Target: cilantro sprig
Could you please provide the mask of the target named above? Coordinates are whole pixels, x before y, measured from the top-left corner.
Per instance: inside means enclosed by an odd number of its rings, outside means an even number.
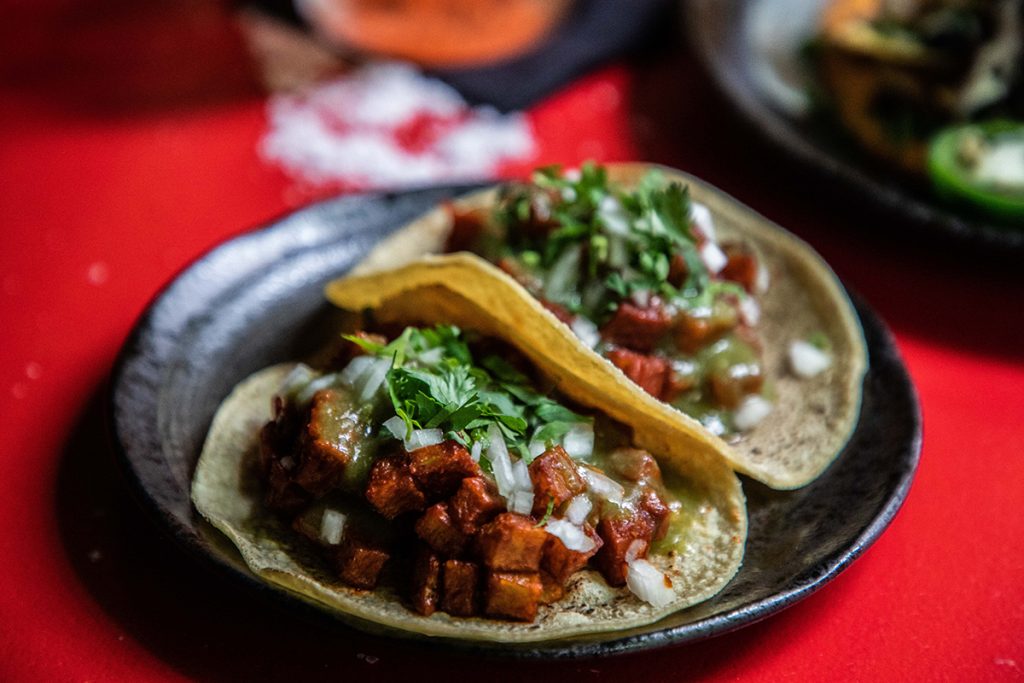
[[[458,327],[441,325],[430,328],[407,328],[395,339],[386,345],[353,335],[344,337],[371,355],[391,359],[391,367],[386,376],[387,394],[394,411],[405,423],[408,435],[415,429],[441,428],[446,438],[455,439],[469,448],[476,441],[488,445],[488,432],[493,425],[499,429],[510,450],[517,452],[528,464],[533,458],[528,448],[532,441],[548,447],[558,443],[573,426],[592,419],[578,414],[534,389],[529,378],[500,356],[488,355],[476,361]]]
[[[691,219],[691,202],[687,186],[669,181],[657,170],[646,175],[632,192],[610,185],[605,168],[587,162],[574,174],[566,174],[557,165],[536,171],[530,184],[507,188],[495,217],[507,234],[503,256],[514,256],[531,275],[545,282],[544,297],[600,323],[620,302],[639,292],[649,292],[688,308],[695,308],[717,292],[698,250]],[[675,259],[681,258],[687,274],[684,281],[669,281]],[[522,229],[537,221],[545,224],[546,230]],[[580,292],[593,292],[596,286],[600,296],[581,297]],[[567,258],[575,249],[582,253],[582,259]],[[553,278],[559,286],[549,286]]]

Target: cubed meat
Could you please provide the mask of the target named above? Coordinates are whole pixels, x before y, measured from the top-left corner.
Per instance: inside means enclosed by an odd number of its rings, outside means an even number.
[[[734,309],[729,305],[716,306],[711,315],[705,315],[697,316],[684,312],[678,315],[675,322],[674,338],[677,348],[687,353],[694,353],[716,341],[735,328],[738,322],[738,317]]]
[[[661,474],[659,466],[653,456],[645,450],[628,447],[624,447],[613,450],[608,459],[608,465],[610,470],[621,477],[629,481],[636,482],[646,481],[661,482]]]
[[[637,557],[644,557],[654,534],[655,524],[646,512],[638,509],[635,514],[601,518],[598,527],[598,532],[604,544],[594,557],[595,564],[610,586],[621,586],[625,584],[627,567],[626,560],[627,552],[634,541],[640,541],[641,545]]]
[[[417,521],[415,525],[416,534],[436,552],[445,557],[455,557],[461,554],[466,545],[468,537],[456,528],[451,518],[448,505],[442,502],[429,507]]]
[[[545,571],[540,571],[542,590],[539,600],[540,604],[550,604],[562,599],[565,595],[565,588],[564,583],[559,581]]]
[[[543,551],[541,565],[542,570],[552,576],[554,580],[562,584],[575,572],[585,567],[590,558],[598,552],[603,544],[601,537],[588,525],[584,525],[584,532],[594,540],[595,544],[593,548],[585,553],[568,549],[560,539],[553,535],[549,535]]]
[[[535,619],[539,602],[543,593],[542,581],[538,572],[492,572],[488,572],[484,598],[484,613],[488,616],[529,622]]]
[[[418,549],[413,567],[412,582],[412,588],[410,599],[414,610],[421,615],[428,616],[434,613],[438,607],[441,591],[441,560],[429,547],[421,545]]]
[[[535,458],[529,467],[529,473],[534,489],[534,501],[533,514],[539,518],[544,515],[549,504],[553,504],[553,509],[558,510],[565,502],[586,489],[586,483],[580,473],[575,462],[561,446],[554,446]]]
[[[675,287],[680,288],[684,285],[689,275],[689,268],[683,255],[679,253],[675,253],[670,260],[670,267],[667,279],[668,282]]]
[[[682,362],[670,363],[666,376],[661,395],[662,401],[672,402],[680,395],[695,388],[698,384],[697,365]]]
[[[445,247],[445,252],[449,253],[460,251],[473,251],[479,237],[484,230],[487,215],[480,211],[459,209],[450,204],[447,207],[451,216],[451,229]]]
[[[458,490],[449,502],[449,512],[456,526],[463,534],[472,535],[499,513],[505,510],[505,504],[494,485],[488,480],[482,477],[472,477],[463,479]]]
[[[477,595],[480,570],[476,563],[458,560],[446,560],[443,565],[442,578],[443,589],[440,604],[441,610],[455,616],[471,616],[477,613]]]
[[[466,448],[454,440],[447,440],[437,444],[416,449],[409,453],[410,470],[418,488],[432,501],[447,498],[457,491],[462,480],[467,477],[478,476],[480,472],[479,465],[474,461]]]
[[[757,393],[762,389],[764,379],[759,365],[755,363],[742,363],[729,366],[722,370],[710,373],[707,380],[712,400],[718,406],[730,409],[736,408],[745,396]]]
[[[295,513],[310,502],[311,496],[306,490],[294,483],[293,474],[286,466],[290,463],[294,466],[294,460],[287,457],[271,462],[265,479],[266,487],[264,494],[264,501],[269,509],[289,514]]]
[[[635,351],[646,352],[652,351],[664,335],[671,329],[673,322],[672,317],[656,297],[647,307],[639,307],[627,301],[621,302],[612,317],[601,329],[601,334],[604,339],[612,343]]]
[[[651,395],[660,399],[663,394],[670,365],[666,359],[659,356],[647,355],[616,346],[608,354],[608,359],[630,379]]]
[[[298,416],[288,409],[282,398],[274,396],[273,404],[274,418],[262,427],[259,434],[259,446],[260,464],[265,485],[264,500],[269,509],[286,513],[295,513],[310,502],[311,497],[309,493],[294,482],[294,472],[298,464],[293,452],[293,443],[298,430]]]
[[[388,455],[375,462],[371,470],[365,496],[372,506],[386,518],[392,519],[405,512],[420,511],[426,509],[426,497],[418,488],[412,476],[407,458],[401,455]]]
[[[477,537],[477,550],[484,565],[491,570],[519,572],[538,570],[544,545],[548,535],[544,529],[538,527],[530,517],[514,513],[506,512],[497,516],[493,521],[482,527]]]
[[[749,293],[753,293],[756,286],[758,267],[757,259],[749,250],[738,244],[728,244],[723,246],[723,250],[727,258],[727,262],[720,273],[721,278],[738,283]]]
[[[345,538],[335,553],[335,566],[342,581],[353,587],[370,590],[376,586],[381,572],[389,556],[387,552],[356,536],[347,533]]]
[[[308,420],[301,434],[297,451],[298,466],[295,472],[295,482],[311,493],[313,497],[320,497],[341,484],[346,465],[351,461],[357,440],[361,438],[359,422],[354,415],[350,398],[347,392],[334,389],[325,389],[315,393],[310,404]]]
[[[668,529],[671,510],[664,500],[653,487],[645,486],[638,498],[638,508],[650,517],[654,525],[653,540],[659,540],[664,537]]]

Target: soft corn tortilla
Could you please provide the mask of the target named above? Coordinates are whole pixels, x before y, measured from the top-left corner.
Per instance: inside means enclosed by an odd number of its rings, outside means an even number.
[[[720,241],[742,240],[758,249],[771,275],[771,287],[761,298],[762,318],[759,328],[765,345],[764,362],[772,393],[773,411],[763,422],[728,445],[691,418],[645,393],[609,362],[590,349],[510,277],[481,258],[466,253],[426,256],[442,252],[451,227],[450,213],[444,206],[434,209],[379,244],[349,277],[328,284],[326,295],[336,306],[353,311],[371,309],[378,320],[459,321],[512,342],[575,401],[599,408],[615,418],[636,425],[637,444],[655,453],[677,452],[700,472],[710,467],[709,460],[724,458],[732,468],[777,489],[795,489],[817,478],[840,453],[857,423],[868,354],[853,306],[833,272],[807,244],[708,185],[688,175],[662,168],[668,179],[688,184],[692,199],[707,206],[713,214]],[[799,379],[789,371],[785,355],[791,342],[821,332],[829,337],[832,366],[815,378]],[[608,165],[610,180],[628,187],[637,183],[653,166],[638,164]],[[486,209],[496,204],[497,189],[489,189],[458,199],[458,207]]]
[[[371,592],[352,589],[340,583],[316,550],[261,505],[261,485],[255,469],[259,428],[271,418],[271,398],[294,365],[277,365],[260,371],[239,384],[217,410],[191,485],[193,502],[201,514],[235,544],[249,568],[260,577],[307,600],[365,625],[427,636],[523,643],[641,626],[716,595],[729,581],[740,567],[747,530],[746,507],[739,481],[721,460],[708,459],[702,472],[677,446],[659,454],[663,469],[688,474],[689,525],[684,541],[674,553],[647,558],[671,578],[677,599],[665,607],[655,608],[632,595],[626,588],[610,588],[595,570],[580,571],[568,581],[566,597],[551,605],[541,606],[536,622],[528,624],[479,618],[458,618],[439,612],[427,618],[414,613],[391,589],[381,587]],[[638,419],[626,423],[637,429]]]

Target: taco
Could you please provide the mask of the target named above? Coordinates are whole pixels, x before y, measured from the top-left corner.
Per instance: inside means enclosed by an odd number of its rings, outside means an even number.
[[[746,534],[746,510],[739,481],[712,448],[690,449],[694,437],[676,439],[673,424],[654,425],[661,433],[645,434],[652,424],[635,408],[604,415],[600,391],[577,403],[566,398],[570,375],[539,373],[529,359],[543,356],[507,327],[498,338],[446,325],[398,328],[385,322],[401,317],[400,307],[384,305],[371,311],[378,334],[366,332],[367,319],[317,368],[295,363],[266,368],[240,383],[217,410],[194,476],[191,495],[198,511],[235,544],[250,569],[265,580],[365,625],[408,633],[464,639],[528,642],[639,626],[711,597],[725,586],[740,566]],[[416,297],[422,308],[434,308],[436,292],[420,291]],[[462,323],[475,317],[471,310],[454,315]]]
[[[852,305],[832,272],[807,245],[693,178],[665,169],[629,163],[605,168],[587,165],[574,174],[550,168],[535,174],[532,184],[513,184],[472,194],[428,213],[381,243],[348,277],[330,284],[326,291],[331,302],[350,311],[389,302],[407,316],[434,313],[417,304],[416,290],[432,292],[429,300],[450,314],[474,310],[475,320],[492,320],[497,328],[515,329],[545,356],[533,359],[548,372],[572,377],[565,390],[578,401],[598,389],[605,395],[604,409],[619,419],[636,410],[691,440],[693,449],[724,456],[733,468],[780,490],[799,487],[815,479],[841,451],[857,421],[867,351]]]
[[[866,150],[923,177],[930,142],[945,126],[1022,116],[1021,93],[1024,88],[1024,13],[1018,0],[831,0],[823,12],[817,64],[821,83],[842,124]]]

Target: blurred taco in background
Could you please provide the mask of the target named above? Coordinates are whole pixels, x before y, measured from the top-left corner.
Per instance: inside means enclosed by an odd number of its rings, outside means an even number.
[[[401,327],[401,307],[364,305],[371,311],[318,368],[296,363],[267,367],[239,384],[216,412],[193,479],[192,498],[198,511],[236,545],[250,569],[262,578],[363,624],[427,636],[526,642],[639,626],[715,595],[740,567],[747,527],[745,504],[739,482],[703,433],[681,434],[672,422],[643,415],[639,406],[624,406],[608,416],[600,389],[575,402],[571,376],[546,373],[530,361],[546,355],[515,329],[483,319],[475,330],[476,309],[459,310],[445,325]],[[420,308],[440,315],[450,303],[438,304],[436,290],[417,293]]]
[[[345,310],[404,301],[404,315],[417,316],[417,289],[438,291],[431,301],[451,301],[450,311],[477,309],[477,318],[500,320],[506,328],[517,329],[547,354],[547,372],[574,377],[576,387],[587,387],[592,377],[615,376],[600,387],[606,395],[605,411],[626,405],[673,421],[680,433],[706,432],[732,467],[776,488],[795,488],[815,479],[841,451],[858,418],[866,352],[856,315],[837,278],[807,245],[699,181],[679,173],[636,163],[604,166],[586,165],[573,173],[554,168],[537,171],[530,183],[512,183],[466,196],[430,212],[385,240],[346,278],[328,285],[327,298]]]
[[[1024,219],[1024,11],[1020,0],[834,0],[825,7],[816,49],[816,66],[827,103],[843,127],[870,153],[920,177],[930,176],[942,194],[1003,218]],[[951,139],[957,143],[953,154],[949,153]]]

